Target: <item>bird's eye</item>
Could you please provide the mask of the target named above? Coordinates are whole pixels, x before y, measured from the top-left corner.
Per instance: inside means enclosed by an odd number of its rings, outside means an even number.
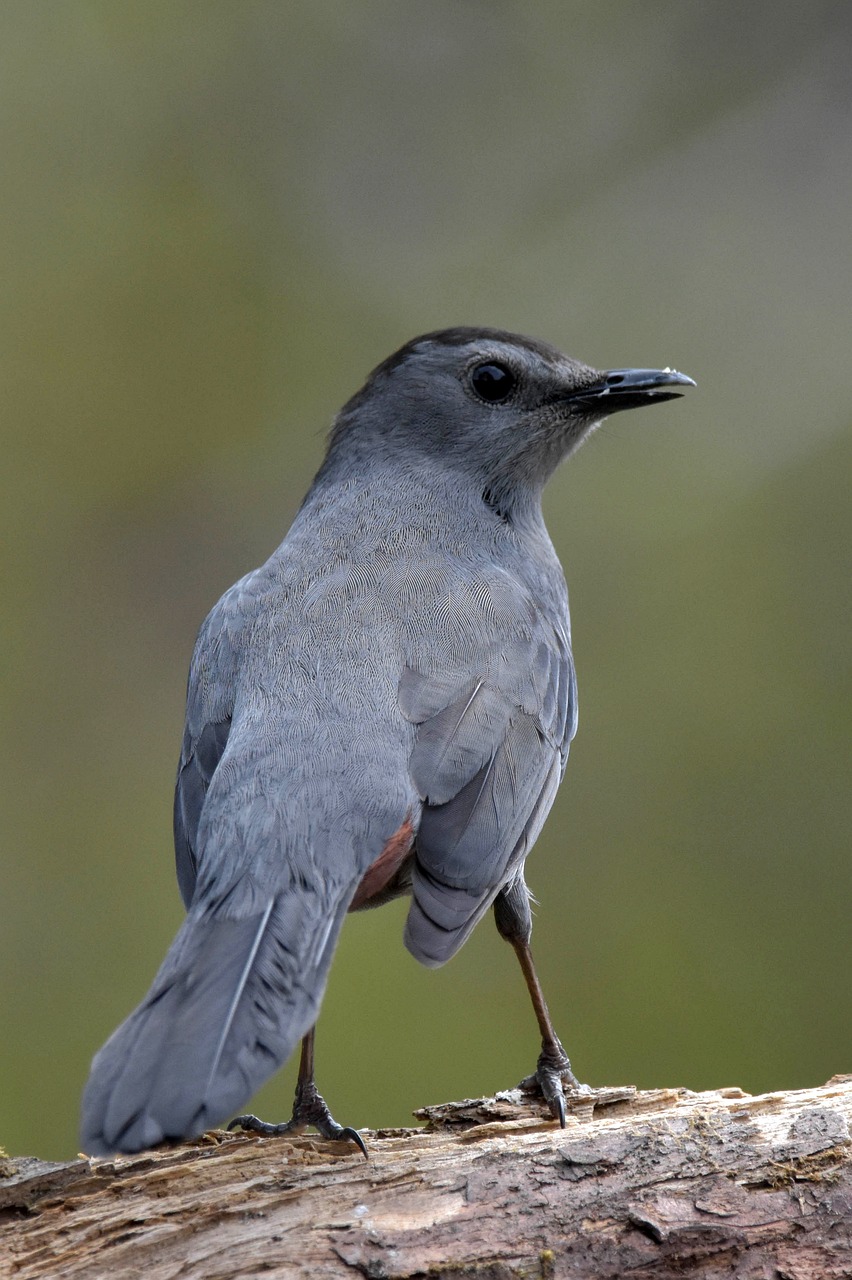
[[[476,394],[483,400],[490,404],[500,403],[508,399],[517,384],[517,379],[514,373],[505,365],[494,363],[484,363],[475,367],[470,376],[471,384]]]

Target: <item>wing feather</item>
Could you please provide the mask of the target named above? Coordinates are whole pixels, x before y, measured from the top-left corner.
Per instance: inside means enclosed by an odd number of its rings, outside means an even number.
[[[406,929],[406,945],[424,964],[439,965],[457,951],[501,889],[514,877],[535,840],[554,799],[576,723],[576,683],[567,633],[541,622],[486,655],[480,671],[454,669],[450,662],[426,672],[407,669],[400,686],[400,702],[406,716],[418,727],[410,762],[411,776],[424,804],[417,835],[412,904]]]
[[[235,700],[239,652],[244,629],[252,618],[258,575],[257,571],[236,583],[217,603],[201,627],[194,651],[188,680],[186,722],[176,784],[174,807],[174,835],[177,877],[184,904],[188,910],[195,892],[198,866],[198,827],[207,792],[227,746]]]

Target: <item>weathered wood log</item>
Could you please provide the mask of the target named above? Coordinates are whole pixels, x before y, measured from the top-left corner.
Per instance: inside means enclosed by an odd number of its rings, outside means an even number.
[[[673,1089],[639,1092],[627,1087],[569,1096],[568,1128],[561,1130],[542,1115],[540,1104],[515,1090],[489,1099],[424,1109],[425,1129],[370,1132],[368,1163],[349,1146],[306,1137],[269,1139],[218,1132],[192,1144],[132,1157],[49,1165],[33,1160],[5,1160],[0,1167],[0,1273],[21,1280],[97,1277],[226,1280],[239,1277],[443,1277],[501,1280],[510,1277],[630,1277],[637,1280],[690,1276],[833,1280],[852,1276],[852,1077],[846,1075],[816,1089],[751,1097],[734,1088],[704,1093]]]

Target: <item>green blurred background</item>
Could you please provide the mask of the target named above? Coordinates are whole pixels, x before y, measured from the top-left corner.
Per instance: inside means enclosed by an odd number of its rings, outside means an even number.
[[[849,478],[852,455],[852,6],[836,3],[553,0],[96,2],[6,2],[0,15],[0,209],[5,595],[0,1140],[10,1152],[65,1158],[76,1150],[77,1103],[91,1054],[143,994],[182,916],[171,857],[171,799],[189,658],[198,624],[221,591],[278,545],[320,460],[330,418],[375,363],[418,331],[466,322],[529,331],[600,367],[676,365],[700,385],[680,404],[614,419],[549,486],[547,516],[571,586],[581,717],[565,785],[528,868],[540,905],[534,943],[552,1010],[580,1077],[593,1083],[797,1088],[850,1069]],[[421,970],[401,947],[403,903],[347,922],[319,1028],[319,1084],[344,1124],[404,1124],[414,1106],[506,1087],[533,1067],[535,1026],[514,958],[488,921],[446,970]],[[289,1115],[294,1063],[255,1102],[269,1119]]]

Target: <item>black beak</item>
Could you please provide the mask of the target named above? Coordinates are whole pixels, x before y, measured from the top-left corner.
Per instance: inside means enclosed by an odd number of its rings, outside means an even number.
[[[666,389],[697,385],[690,377],[673,370],[621,369],[605,372],[597,382],[572,394],[569,399],[572,404],[576,403],[581,409],[607,416],[617,411],[658,403],[677,398],[683,393],[679,390]]]

